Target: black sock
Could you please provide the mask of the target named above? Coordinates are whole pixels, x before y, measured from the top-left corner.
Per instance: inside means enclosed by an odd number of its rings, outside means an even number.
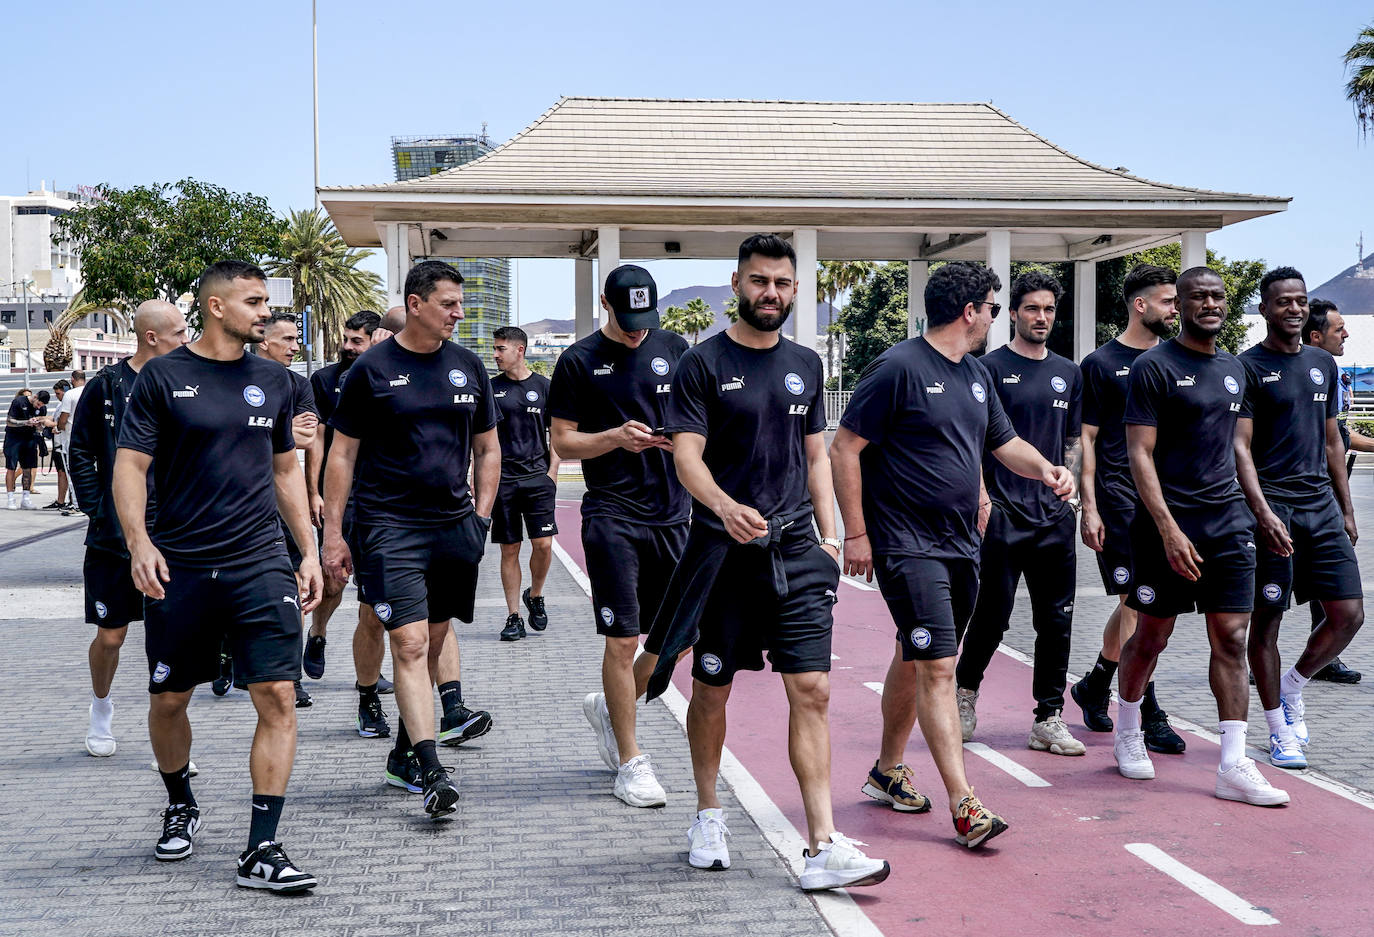
[[[438,685],[439,692],[444,712],[449,712],[462,705],[461,681],[451,681]]]
[[[403,719],[398,717],[398,725],[394,750],[396,752],[403,755],[412,749],[412,744]]]
[[[434,739],[428,739],[413,743],[414,751],[420,763],[422,776],[428,779],[432,771],[442,770],[436,751]]]
[[[1118,668],[1118,662],[1107,660],[1100,652],[1093,668],[1084,678],[1082,682],[1088,690],[1097,695],[1103,695],[1110,692],[1112,680]]]
[[[183,804],[194,807],[197,803],[191,791],[190,785],[189,762],[183,768],[173,772],[163,772],[159,770],[168,794],[168,804]]]
[[[1150,681],[1146,686],[1141,709],[1142,719],[1162,716],[1163,713],[1155,697],[1154,682]]]
[[[377,682],[367,686],[355,683],[355,686],[361,697],[365,699],[369,697],[377,696]]]
[[[251,819],[248,843],[248,851],[255,850],[262,842],[275,841],[279,822],[284,804],[284,796],[263,795],[255,793],[252,797]]]

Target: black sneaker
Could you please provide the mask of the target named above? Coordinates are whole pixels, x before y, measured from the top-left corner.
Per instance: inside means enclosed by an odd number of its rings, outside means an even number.
[[[455,812],[457,802],[460,796],[446,769],[440,768],[431,771],[424,779],[423,804],[426,813],[434,820],[442,819]]]
[[[438,741],[443,744],[454,746],[470,741],[487,734],[492,726],[492,718],[488,712],[470,710],[460,702],[454,709],[445,712],[442,718],[438,737]]]
[[[545,608],[544,596],[532,597],[530,588],[526,588],[523,593],[522,600],[529,613],[529,625],[534,631],[542,632],[547,628],[549,620]]]
[[[310,708],[313,704],[313,699],[307,691],[303,687],[300,681],[294,681],[295,703],[295,708]]]
[[[241,887],[263,889],[281,893],[301,892],[316,887],[317,881],[314,877],[295,868],[279,843],[268,841],[262,843],[255,849],[240,854],[237,870],[237,884]]]
[[[306,675],[313,680],[321,679],[325,670],[325,656],[326,638],[322,635],[312,635],[307,638],[303,658],[303,668]]]
[[[221,697],[227,694],[232,685],[232,657],[227,653],[221,652],[219,656],[219,674],[212,683],[212,691],[215,696]]]
[[[526,636],[525,626],[524,622],[518,614],[512,614],[507,618],[505,626],[500,633],[500,641],[514,641],[522,639]]]
[[[1362,676],[1361,672],[1353,670],[1343,663],[1340,659],[1336,658],[1329,664],[1316,672],[1310,679],[1348,685],[1358,684]]]
[[[63,502],[55,501],[48,504],[43,507],[44,510],[63,510],[67,505]]]
[[[1110,699],[1110,691],[1097,698],[1079,682],[1072,685],[1069,692],[1082,711],[1084,725],[1092,732],[1113,732],[1114,724],[1108,713],[1108,706]]]
[[[163,823],[163,832],[155,848],[155,859],[162,861],[174,861],[184,859],[192,855],[194,837],[202,827],[198,808],[181,804],[175,804],[167,807],[162,813]]]
[[[394,694],[394,683],[383,676],[379,676],[377,687],[377,693],[380,695]]]
[[[1165,754],[1182,754],[1186,749],[1186,742],[1170,727],[1165,711],[1157,710],[1155,712],[1142,715],[1142,728],[1147,749],[1153,752]]]
[[[417,794],[423,790],[421,766],[418,758],[412,750],[401,755],[394,748],[388,755],[386,770],[384,777],[387,784]]]
[[[360,697],[357,721],[357,730],[359,735],[364,738],[384,738],[390,736],[390,728],[379,698],[374,694]]]

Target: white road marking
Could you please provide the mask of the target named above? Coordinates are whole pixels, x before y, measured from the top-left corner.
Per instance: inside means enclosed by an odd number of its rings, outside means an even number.
[[[1252,925],[1273,925],[1279,923],[1278,919],[1169,855],[1154,845],[1147,843],[1130,843],[1124,845],[1127,851],[1169,876],[1208,902],[1245,924]]]
[[[552,538],[552,550],[577,584],[590,599],[591,596],[591,587],[589,578],[560,544],[557,537]]]
[[[863,591],[879,591],[877,587],[861,580],[844,576],[842,576],[840,581],[844,584],[848,585]]]
[[[977,742],[966,742],[963,746],[965,750],[984,759],[994,766],[1004,771],[1028,787],[1050,787],[1050,783],[1010,758],[990,748],[985,744]]]
[[[880,696],[883,694],[883,682],[865,682],[863,685],[876,693]]]

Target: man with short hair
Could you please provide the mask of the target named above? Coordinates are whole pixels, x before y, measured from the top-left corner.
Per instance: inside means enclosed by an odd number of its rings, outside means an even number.
[[[653,807],[665,805],[667,798],[635,736],[635,701],[644,693],[657,656],[647,653],[636,660],[639,634],[648,633],[686,539],[690,501],[678,480],[671,456],[673,444],[663,431],[678,361],[688,346],[682,337],[659,328],[657,285],[646,269],[624,264],[608,274],[600,301],[605,313],[602,328],[570,346],[557,361],[549,392],[553,446],[562,458],[580,459],[587,486],[582,502],[582,534],[596,630],[605,640],[601,673],[603,692],[586,695],[582,710],[594,730],[601,759],[617,776],[612,792],[630,806]]]
[[[1309,742],[1302,689],[1318,670],[1329,664],[1357,633],[1363,622],[1363,590],[1353,546],[1358,535],[1344,462],[1345,449],[1338,428],[1340,373],[1331,354],[1300,340],[1308,315],[1307,290],[1300,272],[1290,267],[1278,267],[1261,278],[1259,310],[1268,330],[1265,339],[1239,356],[1247,375],[1245,403],[1237,426],[1236,453],[1239,482],[1256,520],[1261,546],[1256,563],[1255,609],[1249,627],[1248,658],[1269,727],[1270,763],[1283,768],[1307,768],[1303,747]],[[1277,633],[1291,594],[1319,605],[1326,614],[1292,667],[1281,678]]]
[[[991,508],[979,554],[980,588],[955,671],[963,740],[971,741],[976,725],[976,704],[983,677],[1010,622],[1018,583],[1024,575],[1031,602],[1035,640],[1032,687],[1035,704],[1028,748],[1060,755],[1083,755],[1087,748],[1071,735],[1062,717],[1076,581],[1074,510],[1037,479],[1024,477],[985,453],[983,473]],[[1034,270],[1018,275],[1011,288],[1012,342],[988,353],[980,359],[1013,430],[1052,464],[1062,461],[1072,473],[1079,469],[1082,378],[1076,364],[1046,348],[1064,290],[1053,276]]]
[[[184,315],[173,305],[161,300],[148,300],[138,306],[131,321],[136,344],[133,356],[101,369],[84,388],[65,428],[72,488],[76,502],[88,517],[83,568],[85,622],[96,626],[96,634],[87,650],[92,690],[85,747],[95,757],[113,756],[118,746],[112,730],[113,712],[110,690],[130,622],[144,620],[144,597],[133,582],[127,546],[115,507],[112,488],[118,438],[135,380],[147,361],[175,350],[190,340]],[[154,512],[153,492],[148,493],[148,513]]]
[[[1085,727],[1094,732],[1111,732],[1114,728],[1108,709],[1122,644],[1134,633],[1138,615],[1125,601],[1131,590],[1130,529],[1140,503],[1130,471],[1124,417],[1129,377],[1138,357],[1172,332],[1177,321],[1177,276],[1171,268],[1139,263],[1127,274],[1122,289],[1129,320],[1122,334],[1085,357],[1081,366],[1083,377],[1083,457],[1080,488],[1082,508],[1081,533],[1083,543],[1095,552],[1104,589],[1119,599],[1104,628],[1101,648],[1094,666],[1069,692],[1082,710]],[[1153,679],[1146,686],[1142,707],[1142,726],[1146,747],[1152,752],[1178,754],[1186,750],[1186,743],[1171,727],[1155,696]]]
[[[245,354],[245,345],[261,343],[269,315],[266,275],[254,264],[230,260],[212,263],[200,277],[197,299],[204,329],[196,342],[149,361],[139,374],[121,427],[113,481],[115,503],[129,549],[133,582],[144,595],[150,695],[149,735],[169,799],[155,857],[166,862],[189,857],[201,822],[188,771],[191,730],[187,709],[195,685],[214,679],[222,639],[227,635],[235,663],[234,682],[248,690],[258,716],[249,762],[253,790],[247,847],[238,859],[237,885],[279,892],[300,892],[314,887],[317,879],[295,867],[276,838],[297,743],[293,682],[300,678],[301,614],[316,605],[322,583],[291,426],[294,396],[291,381],[277,364]],[[279,516],[284,517],[303,552],[299,585],[287,558]],[[151,535],[146,526],[147,477],[151,468],[157,500]]]
[[[55,500],[44,509],[59,510],[65,514],[74,507],[69,496],[69,474],[67,461],[65,429],[69,420],[69,416],[80,396],[80,387],[74,387],[71,381],[63,379],[53,384],[53,391],[58,399],[58,404],[49,419],[51,423],[53,446],[52,464],[58,476],[58,488]],[[84,374],[78,371],[73,374]]]
[[[453,266],[437,261],[423,261],[409,270],[404,288],[408,314],[405,332],[376,346],[352,365],[330,422],[336,432],[325,474],[325,556],[332,575],[341,580],[354,571],[353,548],[342,537],[343,513],[356,477],[353,543],[359,554],[356,569],[360,600],[372,606],[390,638],[400,722],[386,769],[386,782],[423,795],[423,809],[434,820],[455,813],[460,793],[437,757],[432,688],[437,682],[445,713],[438,740],[448,731],[459,742],[484,734],[491,726],[490,714],[465,708],[457,673],[458,653],[451,618],[473,621],[476,585],[501,466],[495,426],[499,418],[484,366],[474,354],[449,340],[463,313],[463,278]],[[444,654],[450,654],[455,670],[451,680],[442,672]]]
[[[1127,603],[1139,613],[1136,631],[1123,647],[1118,675],[1119,704],[1113,751],[1122,776],[1149,780],[1156,775],[1141,730],[1141,706],[1146,684],[1174,628],[1177,614],[1196,610],[1204,614],[1211,651],[1210,682],[1219,709],[1221,757],[1214,788],[1216,797],[1259,805],[1286,804],[1289,794],[1272,787],[1245,752],[1247,693],[1245,670],[1245,636],[1254,599],[1255,568],[1254,517],[1246,506],[1236,475],[1235,430],[1244,404],[1245,368],[1235,357],[1216,346],[1227,312],[1226,286],[1220,275],[1208,267],[1193,267],[1177,278],[1181,326],[1178,336],[1139,356],[1131,372],[1125,414],[1130,465],[1142,507],[1130,529],[1134,590]]]
[[[85,370],[77,369],[72,371],[69,390],[67,390],[56,418],[55,440],[61,442],[59,447],[63,452],[69,480],[71,475],[70,462],[70,424],[78,402],[86,384]],[[64,516],[78,513],[73,486],[67,499],[67,507],[63,510]]]
[[[493,395],[502,416],[498,428],[502,460],[501,480],[493,510],[491,540],[500,546],[502,583],[508,614],[499,638],[504,641],[521,640],[527,633],[517,603],[522,600],[530,616],[529,627],[540,633],[549,625],[542,591],[552,559],[552,539],[556,532],[556,486],[559,460],[549,444],[550,414],[548,408],[549,379],[530,370],[524,358],[529,339],[523,329],[506,325],[493,332],[494,361],[500,373],[492,380]],[[531,586],[521,594],[520,545],[523,538],[522,520],[531,542]]]
[[[4,442],[5,474],[8,510],[37,509],[32,500],[34,476],[38,463],[38,418],[32,392],[29,388],[20,388],[12,400],[8,410]],[[17,498],[15,488],[17,477],[22,473],[22,499]]]
[[[956,637],[971,615],[978,590],[979,507],[982,458],[985,449],[1020,476],[1037,479],[1063,500],[1073,496],[1073,477],[1067,468],[1050,463],[1031,444],[1017,437],[992,386],[987,368],[969,353],[984,345],[992,321],[1001,309],[994,296],[1001,285],[996,273],[980,265],[952,261],[931,274],[923,294],[928,323],[924,336],[894,345],[868,365],[857,384],[830,449],[836,495],[845,522],[844,569],[850,575],[876,576],[899,633],[882,694],[882,737],[879,755],[861,791],[903,813],[928,811],[931,801],[915,789],[911,771],[904,763],[906,745],[917,717],[945,787],[958,843],[974,849],[1007,829],[1007,822],[983,806],[966,779],[955,687]]]

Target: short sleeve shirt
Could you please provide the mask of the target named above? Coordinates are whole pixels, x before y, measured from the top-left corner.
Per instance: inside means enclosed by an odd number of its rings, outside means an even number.
[[[1138,499],[1130,468],[1124,419],[1130,372],[1145,349],[1131,348],[1115,338],[1084,358],[1081,367],[1083,378],[1082,423],[1097,427],[1094,452],[1095,458],[1094,490],[1099,505],[1111,505],[1123,511]]]
[[[1315,507],[1332,498],[1326,451],[1326,420],[1338,418],[1340,389],[1339,371],[1330,353],[1306,344],[1295,354],[1283,353],[1257,345],[1238,356],[1246,371],[1247,385],[1242,415],[1253,419],[1252,455],[1265,498],[1300,507]]]
[[[349,370],[340,362],[336,362],[314,372],[309,378],[316,409],[322,424],[320,431],[324,433],[323,442],[323,456],[320,466],[320,475],[318,481],[318,490],[323,492],[325,468],[329,450],[332,445],[334,430],[329,424],[341,393],[343,380]]]
[[[31,419],[37,414],[29,398],[17,394],[10,404],[8,412],[9,419],[25,421]],[[6,426],[6,437],[18,441],[26,441],[35,438],[35,428],[28,426]]]
[[[501,415],[498,431],[502,458],[502,481],[526,479],[547,473],[550,465],[549,428],[551,420],[548,404],[550,380],[542,375],[532,372],[520,382],[500,373],[492,379],[492,392]]]
[[[56,447],[66,452],[70,432],[77,404],[85,385],[73,387],[65,392],[54,415],[55,421],[59,422],[62,415],[67,414],[67,428],[65,432],[54,427],[53,437]]]

